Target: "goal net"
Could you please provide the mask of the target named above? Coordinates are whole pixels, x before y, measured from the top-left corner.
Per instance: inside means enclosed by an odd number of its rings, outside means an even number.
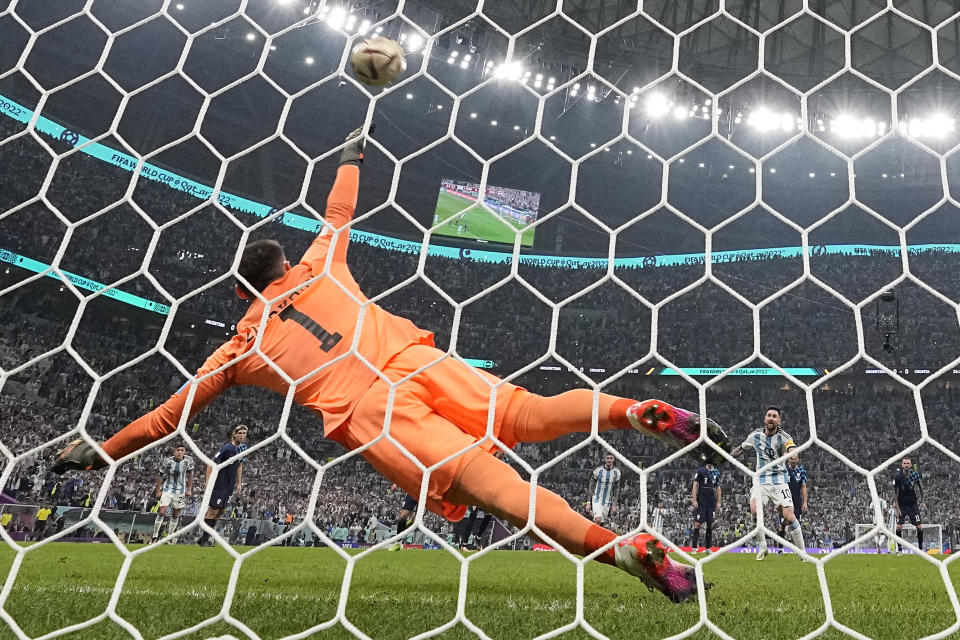
[[[855,548],[856,553],[891,553],[897,550],[896,532],[890,532],[871,524],[857,524],[855,533],[857,542]],[[922,548],[923,552],[939,554],[945,552],[942,524],[937,524],[923,525],[924,541]],[[912,525],[903,525],[901,539],[919,549],[916,527]]]
[[[843,554],[876,548],[872,507],[896,486],[925,500],[925,551],[909,564],[917,636],[946,637],[960,629],[960,610],[943,541],[960,506],[951,482],[960,472],[954,447],[960,360],[960,167],[960,13],[953,1],[805,0],[474,0],[0,0],[0,576],[0,636],[21,638],[396,637],[681,637],[701,633],[731,637],[894,637],[896,616],[861,607],[863,584],[875,586],[877,603],[904,597],[896,567]],[[594,391],[591,430],[509,448],[494,437],[500,386],[492,377],[484,438],[525,480],[554,492],[592,521],[591,478],[610,452],[621,475],[618,500],[603,522],[621,540],[649,532],[697,571],[697,604],[675,606],[614,567],[568,553],[536,527],[537,502],[525,527],[473,512],[455,526],[426,507],[427,487],[459,457],[426,463],[406,449],[399,453],[424,479],[410,500],[351,444],[324,438],[319,418],[298,404],[297,384],[322,371],[287,374],[281,394],[250,387],[232,387],[193,418],[178,416],[176,431],[97,471],[50,474],[54,453],[80,436],[98,445],[184,388],[195,403],[202,380],[195,374],[213,351],[236,334],[247,305],[234,295],[241,251],[251,241],[276,238],[294,263],[321,232],[350,247],[346,262],[361,291],[375,304],[431,332],[445,357],[548,397],[580,387]],[[717,421],[739,445],[776,406],[800,458],[757,468],[757,456],[725,457],[712,527],[693,528],[692,479],[701,463],[634,430],[600,431],[600,393],[663,400]],[[802,556],[753,562],[758,532],[787,543],[769,506],[750,516],[750,488],[759,473],[791,478],[805,547]],[[324,224],[325,209],[347,133],[361,126],[367,136],[358,205],[348,233]],[[351,48],[372,35],[393,38],[406,49],[407,71],[384,89],[362,85],[350,71]],[[359,338],[343,354],[384,385],[387,408],[372,446],[397,442],[390,430],[398,382],[361,357]],[[297,319],[326,349],[339,337]],[[682,551],[691,545],[721,550],[708,556]],[[232,441],[239,424],[247,425],[247,442]]]

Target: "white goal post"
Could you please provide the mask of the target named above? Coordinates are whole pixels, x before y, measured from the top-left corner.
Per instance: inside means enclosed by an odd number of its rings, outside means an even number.
[[[877,526],[873,524],[856,524],[855,529],[855,536],[858,540],[854,550],[858,553],[884,553],[891,552],[896,550],[895,538],[881,528],[876,534],[861,540],[859,539]],[[928,553],[943,553],[944,549],[943,538],[943,528],[940,523],[922,525],[924,533],[924,542],[923,549]],[[917,545],[916,528],[912,525],[903,525],[901,534],[903,539],[912,544]]]

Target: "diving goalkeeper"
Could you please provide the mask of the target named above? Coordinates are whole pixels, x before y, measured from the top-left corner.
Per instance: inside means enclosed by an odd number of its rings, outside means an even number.
[[[322,417],[325,436],[352,450],[370,443],[385,431],[426,467],[451,459],[431,472],[425,496],[420,494],[422,471],[395,445],[384,437],[361,453],[382,475],[425,503],[427,508],[454,521],[462,518],[468,505],[475,505],[519,527],[527,525],[531,487],[516,471],[493,455],[497,446],[487,440],[467,451],[487,434],[492,388],[496,384],[491,433],[509,448],[520,442],[548,441],[572,432],[590,432],[594,392],[584,388],[551,397],[542,397],[464,364],[435,348],[432,334],[366,300],[346,263],[350,225],[357,200],[365,139],[359,129],[351,133],[340,156],[340,166],[327,203],[324,228],[295,267],[288,262],[282,246],[274,240],[258,240],[245,246],[238,268],[237,293],[250,304],[233,337],[211,355],[197,373],[196,393],[188,406],[188,384],[163,404],[127,426],[101,445],[112,461],[122,458],[173,432],[182,419],[189,420],[220,394],[233,385],[257,385],[285,395],[289,388],[274,366],[297,382],[294,400]],[[680,448],[693,442],[700,436],[700,417],[657,400],[636,401],[603,394],[599,395],[598,430],[634,429]],[[697,593],[693,567],[671,561],[656,538],[642,533],[608,548],[596,558],[626,571],[678,603]],[[553,541],[574,554],[586,555],[610,544],[617,535],[577,514],[561,497],[539,486],[536,491],[535,525]],[[91,444],[80,438],[58,453],[55,470],[100,468],[108,464]],[[721,427],[707,420],[707,436],[725,448],[729,445]],[[701,460],[717,461],[723,457],[704,442],[695,452]],[[385,378],[398,383],[392,398],[392,412],[387,415],[390,387]],[[268,316],[262,335],[258,335],[264,313]],[[266,307],[253,289],[272,302]]]

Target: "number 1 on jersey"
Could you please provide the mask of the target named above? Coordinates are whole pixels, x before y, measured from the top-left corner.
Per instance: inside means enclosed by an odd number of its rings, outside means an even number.
[[[320,325],[310,317],[296,309],[291,303],[278,314],[282,321],[290,320],[301,326],[313,335],[320,343],[320,347],[324,352],[328,352],[334,348],[340,341],[343,337],[338,333],[331,333]]]

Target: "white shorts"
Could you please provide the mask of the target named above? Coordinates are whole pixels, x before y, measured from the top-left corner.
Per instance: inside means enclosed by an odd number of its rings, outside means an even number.
[[[166,492],[166,491],[162,493],[159,504],[160,507],[165,507],[169,506],[176,510],[179,510],[184,508],[186,502],[185,498],[185,494],[180,493]]]
[[[595,520],[598,516],[604,521],[608,518],[611,506],[609,503],[604,503],[595,500],[591,500],[591,512]]]
[[[792,494],[788,484],[763,484],[761,485],[755,485],[752,489],[750,498],[757,501],[757,508],[761,508],[767,501],[771,502],[776,506],[793,508]]]

